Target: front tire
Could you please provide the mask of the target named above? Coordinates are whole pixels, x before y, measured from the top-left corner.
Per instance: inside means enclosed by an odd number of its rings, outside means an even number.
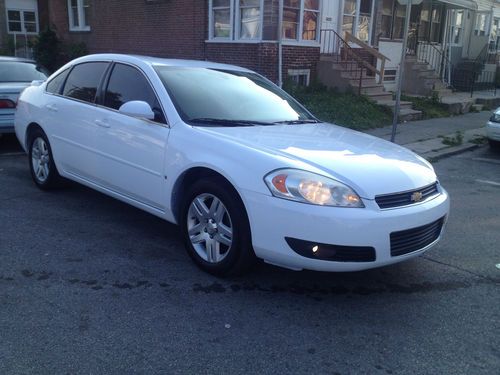
[[[256,258],[251,245],[250,228],[245,208],[239,196],[231,186],[221,179],[212,178],[198,181],[189,189],[183,204],[181,222],[181,226],[187,252],[196,264],[205,271],[217,276],[237,275],[247,271],[254,263]]]
[[[33,180],[38,187],[43,190],[48,190],[59,186],[61,178],[55,165],[50,145],[46,135],[42,130],[36,128],[29,137],[29,162],[30,170]]]

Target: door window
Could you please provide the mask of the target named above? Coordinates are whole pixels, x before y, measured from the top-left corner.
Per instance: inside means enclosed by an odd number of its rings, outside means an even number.
[[[83,63],[75,66],[71,71],[64,87],[63,94],[65,96],[91,103],[95,102],[96,93],[103,75],[108,65],[106,62],[90,62],[88,63]]]
[[[61,90],[61,88],[69,72],[68,68],[49,81],[46,87],[46,91],[53,94],[60,94]]]
[[[105,95],[104,106],[117,110],[126,102],[136,100],[145,102],[149,104],[155,114],[155,121],[162,123],[166,122],[158,100],[151,86],[143,74],[135,68],[128,65],[120,64],[116,64],[111,74]]]

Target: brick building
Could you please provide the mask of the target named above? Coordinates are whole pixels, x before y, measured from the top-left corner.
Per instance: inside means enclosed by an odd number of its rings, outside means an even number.
[[[252,69],[263,74],[274,81],[278,81],[279,0],[38,0],[39,17],[41,30],[50,25],[62,40],[72,43],[84,42],[91,53],[111,52],[118,53],[130,53],[164,57],[208,60],[239,65]],[[282,31],[283,80],[290,75],[295,79],[307,82],[314,76],[320,53],[319,30],[321,0],[284,0]]]

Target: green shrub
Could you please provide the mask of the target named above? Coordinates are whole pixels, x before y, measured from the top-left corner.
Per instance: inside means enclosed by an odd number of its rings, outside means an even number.
[[[47,30],[41,32],[35,41],[33,45],[33,50],[34,58],[38,63],[46,68],[51,72],[55,71],[60,65],[60,61],[61,43],[59,39],[54,31],[50,29],[45,29]]]

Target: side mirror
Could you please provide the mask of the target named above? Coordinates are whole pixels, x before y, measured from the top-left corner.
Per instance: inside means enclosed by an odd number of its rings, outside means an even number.
[[[127,115],[140,118],[144,118],[150,120],[154,120],[155,115],[151,108],[149,104],[143,101],[130,101],[125,103],[119,108],[119,112]]]

